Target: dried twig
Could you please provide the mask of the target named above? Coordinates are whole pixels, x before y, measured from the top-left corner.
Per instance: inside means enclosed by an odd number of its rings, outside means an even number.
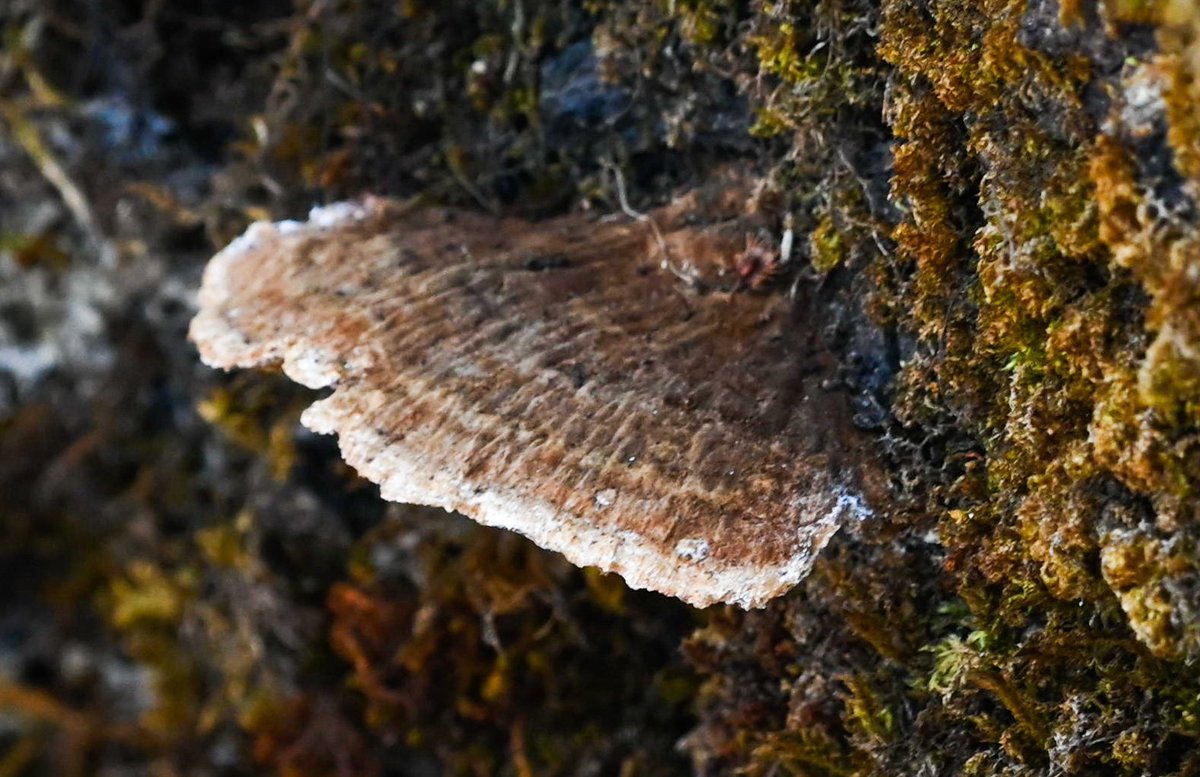
[[[613,176],[617,193],[619,205],[624,214],[630,218],[648,224],[651,229],[662,257],[661,267],[670,271],[678,278],[691,286],[697,285],[697,279],[692,275],[678,268],[674,263],[665,240],[660,229],[654,219],[647,214],[638,211],[632,208],[628,201],[624,177],[619,168],[609,160],[605,160],[601,163]]]
[[[103,233],[98,220],[83,190],[71,177],[33,123],[18,104],[10,100],[0,99],[0,116],[9,127],[12,136],[32,160],[43,176],[55,189],[80,228],[97,250],[102,266],[115,267],[117,254],[115,247]]]

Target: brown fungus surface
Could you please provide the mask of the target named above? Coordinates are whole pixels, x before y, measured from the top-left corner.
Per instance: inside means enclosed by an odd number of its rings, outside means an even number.
[[[757,607],[797,583],[840,524],[869,514],[862,463],[869,459],[844,397],[820,387],[834,365],[819,345],[820,309],[786,293],[749,290],[739,279],[735,264],[754,220],[740,213],[743,194],[736,188],[682,198],[651,216],[653,222],[568,216],[536,224],[457,210],[407,207],[380,198],[317,209],[307,223],[259,224],[215,258],[206,272],[191,333],[207,363],[227,369],[277,363],[298,383],[336,390],[304,413],[303,422],[315,431],[338,434],[344,458],[394,501],[433,505],[519,532],[576,563],[619,573],[632,585],[674,595],[700,607],[719,601]]]

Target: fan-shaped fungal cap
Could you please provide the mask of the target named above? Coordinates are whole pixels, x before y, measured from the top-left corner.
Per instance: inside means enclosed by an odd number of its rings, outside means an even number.
[[[797,583],[844,518],[865,515],[855,469],[862,456],[843,397],[818,388],[830,365],[808,333],[822,324],[782,295],[730,291],[738,273],[722,271],[745,244],[748,222],[724,201],[695,195],[654,214],[660,237],[644,223],[567,217],[536,223],[444,209],[410,209],[377,198],[315,210],[307,223],[256,224],[208,265],[191,334],[207,364],[227,368],[279,363],[290,377],[310,387],[334,387],[333,393],[304,412],[303,423],[319,432],[338,433],[344,458],[394,501],[440,506],[521,533],[577,563],[620,573],[631,585],[673,595],[700,606],[720,601],[756,607]]]

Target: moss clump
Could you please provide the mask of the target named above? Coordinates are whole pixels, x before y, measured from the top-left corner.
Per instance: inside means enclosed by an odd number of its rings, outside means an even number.
[[[863,689],[880,689],[881,675],[833,670],[834,653],[748,617],[723,637],[758,665],[759,706],[780,711],[797,702],[787,669],[763,663],[800,643],[801,663],[845,679],[837,693],[808,684],[804,693],[826,705],[820,722],[782,719],[739,721],[726,715],[738,702],[726,691],[745,677],[734,660],[700,658],[720,699],[705,708],[715,753],[761,771],[777,764],[797,773],[912,773],[924,762],[945,773],[992,774],[1039,771],[1185,774],[1198,767],[1193,699],[1200,689],[1183,668],[1196,657],[1196,538],[1195,361],[1183,352],[1193,342],[1197,264],[1194,175],[1188,157],[1196,107],[1183,101],[1195,14],[1180,4],[1111,8],[1103,20],[1094,8],[1021,2],[961,3],[882,2],[879,54],[890,67],[887,118],[895,139],[890,198],[899,210],[891,235],[896,250],[884,252],[872,268],[874,309],[896,328],[901,360],[884,435],[895,458],[897,494],[938,521],[929,548],[879,546],[879,537],[846,555],[833,554],[784,611],[792,619],[811,614],[814,600],[832,601],[848,639],[859,640],[889,670],[891,703],[857,698]],[[908,580],[893,565],[910,553],[934,562],[941,569],[919,584],[908,604],[911,616],[882,628],[868,613],[880,593],[849,584],[862,565],[888,580]],[[817,265],[831,234],[824,220],[810,234]]]
[[[824,274],[834,270],[845,261],[847,252],[845,240],[835,227],[831,218],[827,217],[821,220],[811,234],[812,254],[811,259],[813,268],[818,272]]]

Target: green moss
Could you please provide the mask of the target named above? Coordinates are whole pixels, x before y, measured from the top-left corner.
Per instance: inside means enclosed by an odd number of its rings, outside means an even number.
[[[845,261],[847,254],[846,242],[835,226],[831,217],[827,216],[820,221],[810,237],[812,245],[812,266],[821,274],[827,273],[838,267]]]
[[[730,23],[734,15],[735,3],[730,0],[677,0],[671,5],[681,22],[681,36],[694,46],[702,48],[716,45],[728,41],[731,32]]]

